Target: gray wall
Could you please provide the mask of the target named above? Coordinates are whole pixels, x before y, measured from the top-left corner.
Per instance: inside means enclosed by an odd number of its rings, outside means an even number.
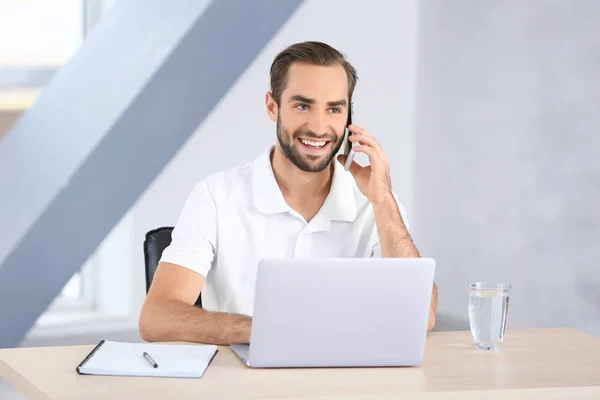
[[[500,281],[514,284],[514,293],[509,328],[570,326],[600,336],[600,1],[569,1],[515,0],[495,2],[460,0],[427,0],[420,2],[419,19],[416,161],[416,236],[423,254],[436,257],[438,263],[437,276],[440,292],[439,313],[467,321],[466,283],[473,281]]]

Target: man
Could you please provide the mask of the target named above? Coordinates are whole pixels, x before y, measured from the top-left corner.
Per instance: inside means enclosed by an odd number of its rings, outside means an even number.
[[[349,106],[357,79],[356,71],[337,50],[321,42],[306,42],[293,45],[278,54],[270,69],[271,91],[266,94],[266,107],[269,117],[276,122],[277,142],[254,161],[212,175],[195,186],[173,230],[171,244],[164,252],[141,312],[139,323],[142,339],[149,341],[184,341],[220,344],[249,343],[257,263],[262,258],[291,257],[420,257],[408,231],[403,209],[392,193],[388,159],[374,136],[359,126],[350,126],[355,152],[367,154],[371,165],[363,168],[354,162],[348,172],[343,170],[344,155],[336,156],[343,142]],[[437,292],[434,284],[428,328],[429,332],[434,327]],[[193,305],[202,290],[202,309]]]

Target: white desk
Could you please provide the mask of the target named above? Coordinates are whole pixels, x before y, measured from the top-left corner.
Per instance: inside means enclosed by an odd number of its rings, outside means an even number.
[[[422,367],[408,368],[388,368],[284,369],[262,370],[248,368],[226,347],[221,347],[202,379],[144,378],[92,376],[79,376],[74,369],[94,346],[79,346],[0,349],[0,376],[32,400],[41,399],[89,400],[100,399],[183,399],[187,398],[208,399],[315,399],[328,400],[351,399],[357,400],[378,399],[530,399],[534,398],[571,399],[600,399],[600,339],[572,329],[508,330],[504,345],[499,352],[484,352],[475,349],[469,332],[435,332],[428,335],[425,359]]]

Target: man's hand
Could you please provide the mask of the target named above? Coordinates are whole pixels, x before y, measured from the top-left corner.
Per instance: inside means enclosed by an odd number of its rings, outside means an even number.
[[[236,314],[211,312],[204,310],[193,305],[204,285],[205,277],[182,266],[165,262],[161,262],[158,267],[140,313],[139,324],[140,335],[143,340],[150,342],[160,342],[181,341],[223,345],[249,343],[252,320],[250,316]]]
[[[435,312],[437,308],[438,300],[438,292],[436,284],[434,282],[432,293],[430,308],[430,312],[429,316],[428,327],[427,331],[429,332],[434,328],[435,324]]]
[[[353,161],[350,167],[350,171],[354,177],[360,191],[364,195],[374,204],[382,200],[391,195],[391,182],[388,158],[375,138],[369,133],[362,128],[355,125],[351,125],[347,128],[353,133],[349,136],[349,140],[354,143],[358,142],[359,146],[354,146],[352,150],[357,153],[361,152],[366,154],[369,158],[370,162],[370,166],[362,167]],[[343,165],[346,160],[346,156],[341,155],[337,158]]]
[[[430,309],[427,332],[431,332],[433,329],[435,325],[435,311],[432,309]]]

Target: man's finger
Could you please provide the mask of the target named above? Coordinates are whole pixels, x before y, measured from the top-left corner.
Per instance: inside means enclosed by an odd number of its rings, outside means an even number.
[[[361,129],[362,130],[357,130],[353,132],[353,134],[349,136],[349,140],[354,143],[358,142],[360,144],[369,146],[377,150],[380,154],[384,153],[382,148],[380,144],[374,136],[365,131]]]
[[[376,149],[370,146],[361,144],[352,148],[355,153],[363,153],[367,155],[369,159],[371,165],[374,169],[379,170],[388,168],[387,159],[385,158],[385,154],[383,154]]]
[[[354,143],[356,143],[360,146],[353,147],[353,151],[357,147],[364,146],[362,147],[367,147],[373,150],[379,159],[386,163],[387,163],[387,156],[383,150],[378,142],[371,136],[371,137],[361,134],[354,134],[350,136],[350,140]],[[365,151],[365,152],[371,156],[371,154]]]
[[[356,153],[362,153],[366,154],[369,158],[371,164],[376,163],[380,163],[381,159],[380,154],[376,149],[370,146],[361,143],[357,146],[353,146],[352,150]]]

